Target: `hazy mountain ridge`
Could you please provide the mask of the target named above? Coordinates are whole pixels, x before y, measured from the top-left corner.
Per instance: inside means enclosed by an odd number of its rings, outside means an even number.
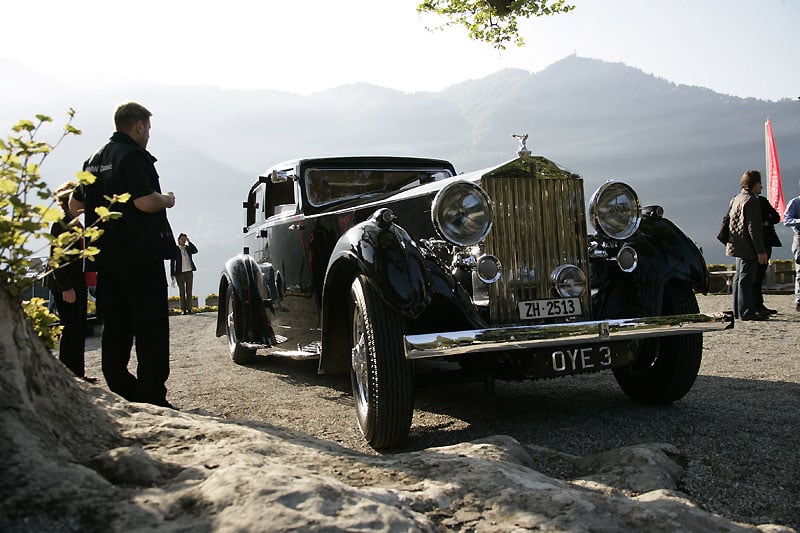
[[[0,60],[0,68],[14,77],[0,92],[6,104],[0,110],[0,124],[7,125],[40,112],[52,115],[57,125],[70,106],[78,111],[74,124],[85,132],[64,142],[47,161],[43,172],[53,186],[74,174],[84,159],[107,139],[113,128],[111,115],[116,104],[128,100],[140,101],[154,112],[150,149],[156,156],[164,190],[175,190],[179,204],[169,214],[176,232],[188,232],[200,247],[196,294],[216,292],[216,281],[225,259],[241,250],[242,199],[255,177],[275,162],[301,156],[355,154],[418,155],[451,159],[460,172],[483,168],[513,158],[517,145],[511,133],[529,133],[528,146],[584,176],[587,196],[607,178],[624,179],[636,188],[645,204],[657,203],[704,248],[708,262],[727,261],[713,237],[728,199],[737,192],[739,175],[747,168],[764,169],[763,121],[772,117],[787,199],[797,194],[800,165],[794,150],[800,143],[800,106],[792,100],[773,102],[722,95],[708,89],[675,84],[621,64],[570,56],[537,73],[514,69],[504,70],[482,79],[466,81],[436,93],[410,93],[359,83],[307,95],[275,91],[239,91],[205,87],[179,87],[151,84],[79,92],[8,61]],[[789,257],[789,232],[780,232],[785,247],[776,251],[775,258]]]

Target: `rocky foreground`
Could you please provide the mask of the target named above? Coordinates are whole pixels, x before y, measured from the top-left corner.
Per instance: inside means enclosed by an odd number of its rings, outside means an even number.
[[[6,294],[0,292],[0,478],[0,531],[180,531],[245,530],[496,531],[544,530],[549,531],[792,531],[782,526],[738,524],[699,509],[676,489],[683,470],[674,459],[680,452],[668,444],[650,444],[619,449],[588,457],[574,457],[522,444],[504,435],[455,445],[393,455],[369,455],[266,425],[246,424],[123,401],[119,397],[77,380],[37,342]],[[572,479],[554,480],[531,467],[547,455],[572,464]]]

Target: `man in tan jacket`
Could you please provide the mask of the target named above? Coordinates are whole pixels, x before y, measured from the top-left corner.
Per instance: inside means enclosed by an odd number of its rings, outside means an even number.
[[[733,282],[734,315],[743,320],[768,320],[768,314],[759,312],[754,301],[753,290],[758,264],[767,264],[768,258],[764,242],[761,209],[757,196],[762,190],[761,172],[754,170],[747,170],[740,179],[741,193],[733,198],[730,207],[730,234],[725,254],[736,258],[736,270]]]

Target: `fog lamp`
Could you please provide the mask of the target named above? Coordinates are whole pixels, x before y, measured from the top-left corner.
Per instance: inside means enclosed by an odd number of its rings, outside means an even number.
[[[481,256],[477,259],[476,270],[479,279],[486,284],[490,284],[494,283],[500,279],[501,266],[499,261],[495,256],[486,254]]]
[[[579,297],[584,293],[587,287],[586,277],[582,270],[574,265],[569,264],[565,264],[557,267],[551,274],[550,279],[553,286],[560,296],[567,298],[570,297]]]
[[[619,251],[616,258],[617,263],[621,270],[627,273],[633,272],[638,267],[638,255],[635,249],[628,245],[624,245]]]

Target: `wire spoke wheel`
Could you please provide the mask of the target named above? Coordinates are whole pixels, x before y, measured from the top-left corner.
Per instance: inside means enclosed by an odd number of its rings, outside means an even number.
[[[405,359],[402,341],[404,321],[401,315],[387,306],[376,292],[366,281],[364,277],[358,276],[351,285],[351,378],[356,407],[356,414],[359,427],[368,443],[377,450],[399,446],[407,439],[413,412],[413,364]]]
[[[230,355],[233,361],[238,364],[244,364],[252,362],[255,357],[256,350],[242,345],[237,336],[236,320],[238,301],[232,286],[228,284],[226,299],[226,333]]]

